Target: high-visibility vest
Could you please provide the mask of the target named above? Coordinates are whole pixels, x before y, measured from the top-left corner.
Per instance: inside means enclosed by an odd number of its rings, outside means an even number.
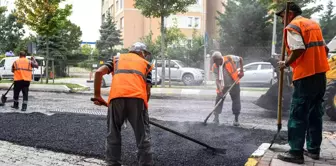
[[[306,49],[304,53],[294,62],[290,65],[293,69],[293,81],[307,77],[313,75],[317,73],[327,72],[330,68],[329,67],[326,50],[325,49],[325,44],[323,38],[321,29],[319,25],[315,22],[309,19],[303,17],[299,17],[291,21],[286,27],[284,31],[285,35],[285,39],[287,39],[287,34],[288,30],[295,31],[293,32],[297,33],[302,36]],[[285,43],[288,55],[290,56],[292,52],[289,48],[287,40],[285,40]]]
[[[14,81],[18,81],[22,80],[27,81],[31,81],[32,79],[32,68],[31,63],[28,59],[24,58],[20,58],[13,63],[14,69]]]
[[[230,56],[223,56],[224,64],[224,69],[225,67],[224,71],[226,69],[228,73],[234,81],[235,81],[239,79],[238,75],[238,71],[235,63]],[[214,63],[212,67],[212,72],[215,72],[213,71],[218,70],[218,66]],[[218,93],[220,92],[219,89],[216,89],[217,94]],[[240,82],[238,80],[237,84]]]
[[[113,66],[114,70],[112,72],[112,76],[113,74],[110,92],[108,101],[109,103],[112,99],[119,98],[138,98],[143,99],[145,105],[148,109],[148,105],[147,98],[148,100],[147,89],[147,84],[146,82],[148,73],[154,68],[149,62],[142,58],[138,55],[133,53],[129,53],[125,54],[121,54],[113,57]]]

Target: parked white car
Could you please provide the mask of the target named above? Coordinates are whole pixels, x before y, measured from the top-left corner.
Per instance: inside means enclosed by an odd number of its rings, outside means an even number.
[[[3,58],[0,62],[0,73],[3,79],[13,79],[14,75],[11,70],[12,68],[13,63],[20,57],[16,56],[14,57],[7,57]],[[45,67],[44,59],[43,57],[35,56],[36,61],[38,62],[39,66],[36,70],[36,68],[33,68],[33,75],[34,81],[39,81],[43,72],[44,72],[44,65]],[[31,57],[29,56],[26,57],[30,60]]]
[[[205,74],[204,70],[196,68],[186,67],[188,66],[181,61],[179,60],[171,60],[170,64],[171,76],[171,80],[174,81],[182,82],[186,85],[199,85],[203,83]],[[153,60],[152,63],[155,66],[157,62],[157,72],[158,76],[162,78],[162,60]],[[165,60],[165,77],[167,81],[169,78],[169,73],[168,60]],[[155,78],[154,74],[152,77]],[[153,70],[155,71],[155,67]]]
[[[270,86],[276,82],[276,74],[272,65],[268,62],[254,62],[252,63],[251,63],[244,65],[244,76],[240,81],[241,84],[244,85],[263,85]]]

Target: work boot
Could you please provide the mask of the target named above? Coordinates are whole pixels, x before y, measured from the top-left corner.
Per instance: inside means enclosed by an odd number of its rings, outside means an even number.
[[[26,111],[27,107],[27,104],[22,104],[22,108],[21,111]]]
[[[320,158],[320,154],[318,153],[311,153],[306,150],[304,150],[304,155],[309,157],[315,160],[319,160]]]
[[[238,120],[238,116],[235,116],[235,119],[233,123],[234,126],[239,126],[240,125]]]
[[[219,125],[219,115],[218,114],[214,114],[215,116],[213,122],[217,125]]]
[[[302,155],[296,155],[290,153],[290,152],[287,152],[280,154],[276,157],[279,159],[283,161],[288,162],[300,164],[303,164],[304,162],[304,156]]]
[[[14,102],[15,103],[11,106],[12,107],[10,108],[19,109],[19,105],[18,107],[19,103],[18,102]]]

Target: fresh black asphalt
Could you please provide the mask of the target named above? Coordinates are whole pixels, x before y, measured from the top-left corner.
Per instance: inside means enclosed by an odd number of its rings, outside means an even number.
[[[152,148],[153,148],[155,164],[160,166],[169,165],[175,166],[180,165],[191,165],[196,166],[200,165],[243,166],[247,159],[262,143],[271,141],[275,133],[274,131],[246,129],[228,126],[215,126],[211,124],[204,126],[200,123],[190,122],[171,122],[152,120],[169,128],[175,129],[193,138],[197,139],[217,148],[223,148],[227,149],[227,154],[223,155],[214,155],[205,151],[203,147],[199,145],[156,127],[151,125]],[[0,113],[0,139],[22,145],[62,152],[104,159],[106,127],[106,117],[89,115],[75,114],[56,114],[49,116],[39,113],[24,114],[18,113]],[[136,162],[136,147],[133,132],[130,126],[122,131],[122,136],[123,140],[122,144],[123,162],[128,165]]]

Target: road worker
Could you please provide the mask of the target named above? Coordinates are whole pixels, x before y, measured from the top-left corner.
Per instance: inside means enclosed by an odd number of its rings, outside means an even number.
[[[134,131],[138,150],[138,159],[139,165],[153,165],[150,137],[150,131],[148,111],[148,102],[150,97],[151,79],[152,79],[151,72],[153,67],[145,58],[151,55],[144,43],[136,42],[130,49],[129,53],[119,55],[114,57],[96,71],[94,83],[94,103],[97,105],[108,105],[108,128],[106,156],[107,164],[112,165],[121,165],[121,137],[120,132],[122,124],[126,119],[130,123]],[[101,96],[100,89],[102,76],[110,73],[113,75],[110,93],[107,103]]]
[[[278,155],[279,160],[301,164],[304,163],[304,154],[314,159],[319,159],[320,155],[320,147],[322,140],[322,127],[323,121],[322,119],[324,112],[322,107],[323,97],[325,93],[326,85],[326,73],[329,69],[327,57],[327,48],[323,38],[321,29],[318,23],[305,17],[301,16],[302,12],[301,8],[292,1],[289,6],[288,20],[286,21],[289,23],[285,28],[285,44],[288,56],[285,61],[278,61],[281,70],[290,66],[293,70],[293,74],[292,78],[294,87],[290,109],[290,113],[288,123],[288,141],[291,149],[288,152]],[[285,8],[276,13],[284,22]],[[303,149],[306,138],[307,144],[307,151]]]
[[[236,84],[235,81],[243,77],[244,76],[243,61],[241,57],[233,55],[230,55],[222,56],[221,52],[215,51],[212,55],[213,64],[212,69],[213,74],[216,79],[217,92],[216,103],[217,104],[223,96],[233,84],[235,84],[229,93],[231,97],[232,101],[232,111],[235,117],[233,124],[235,126],[239,126],[239,123],[238,118],[240,114],[241,107],[240,94],[240,89],[239,80]],[[225,96],[223,100],[216,109],[214,113],[214,122],[215,124],[219,125],[219,115],[222,111],[223,103],[225,98]],[[236,64],[236,63],[240,62],[240,71],[238,72]]]
[[[12,108],[17,109],[19,109],[19,95],[22,90],[23,96],[23,101],[21,111],[26,111],[27,107],[28,98],[28,94],[30,83],[32,79],[32,68],[38,68],[38,64],[34,57],[31,57],[31,61],[26,58],[26,52],[22,51],[19,54],[19,59],[14,62],[12,66],[12,71],[14,74],[14,89],[13,87],[14,92],[13,99],[14,99],[14,103],[12,107]]]

